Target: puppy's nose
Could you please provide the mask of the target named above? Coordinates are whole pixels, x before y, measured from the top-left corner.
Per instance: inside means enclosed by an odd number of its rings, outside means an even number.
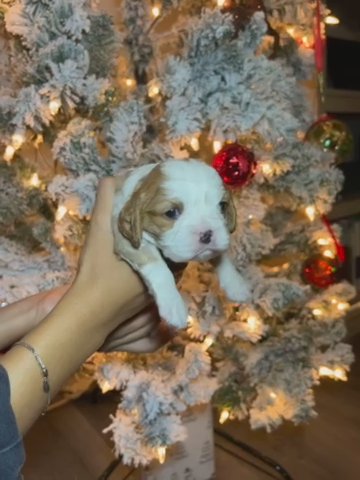
[[[208,230],[200,234],[200,239],[199,237],[200,242],[204,244],[208,244],[210,243],[212,238],[213,232],[212,230]]]

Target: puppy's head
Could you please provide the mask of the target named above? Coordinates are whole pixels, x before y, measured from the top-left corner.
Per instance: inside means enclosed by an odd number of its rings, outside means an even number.
[[[192,260],[207,260],[216,256],[228,248],[230,239],[228,235],[236,229],[236,211],[229,191],[225,189],[221,179],[215,170],[204,163],[194,160],[188,161],[170,160],[162,164],[157,165],[142,182],[125,205],[119,215],[118,224],[120,233],[127,238],[134,248],[139,248],[143,238],[157,246],[167,258],[176,262],[186,262]]]

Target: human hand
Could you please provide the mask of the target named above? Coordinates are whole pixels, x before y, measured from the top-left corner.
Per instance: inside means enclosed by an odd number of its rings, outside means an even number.
[[[158,310],[154,304],[152,304],[141,312],[120,325],[108,336],[100,351],[105,352],[111,352],[150,353],[155,351],[170,341],[174,334],[173,329],[160,319]]]

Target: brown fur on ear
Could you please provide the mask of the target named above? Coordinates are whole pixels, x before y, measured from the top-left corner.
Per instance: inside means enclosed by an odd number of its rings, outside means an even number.
[[[227,206],[225,210],[224,215],[227,225],[229,232],[232,233],[236,230],[237,220],[237,214],[234,202],[231,194],[227,189],[223,200],[227,202]]]
[[[146,206],[150,203],[159,191],[162,178],[162,174],[160,169],[161,165],[158,165],[142,180],[138,188],[134,192],[121,211],[118,218],[118,227],[119,231],[131,244],[134,248],[138,249],[140,246],[143,232],[145,211]]]

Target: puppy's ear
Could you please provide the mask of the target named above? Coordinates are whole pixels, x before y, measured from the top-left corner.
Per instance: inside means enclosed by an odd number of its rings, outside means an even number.
[[[158,165],[145,177],[140,185],[135,191],[125,205],[119,215],[118,220],[118,225],[119,231],[131,244],[134,248],[138,249],[140,246],[143,232],[144,220],[147,210],[147,208],[159,193],[162,177],[160,165]]]
[[[227,189],[226,194],[227,207],[225,210],[224,214],[227,225],[227,227],[230,233],[232,233],[236,230],[237,218],[237,214],[234,202],[231,194]]]
[[[136,200],[137,195],[133,195],[128,201],[120,213],[118,219],[118,228],[120,233],[130,242],[133,247],[137,249],[140,247],[142,234],[142,227],[141,212],[140,210],[141,206]]]

